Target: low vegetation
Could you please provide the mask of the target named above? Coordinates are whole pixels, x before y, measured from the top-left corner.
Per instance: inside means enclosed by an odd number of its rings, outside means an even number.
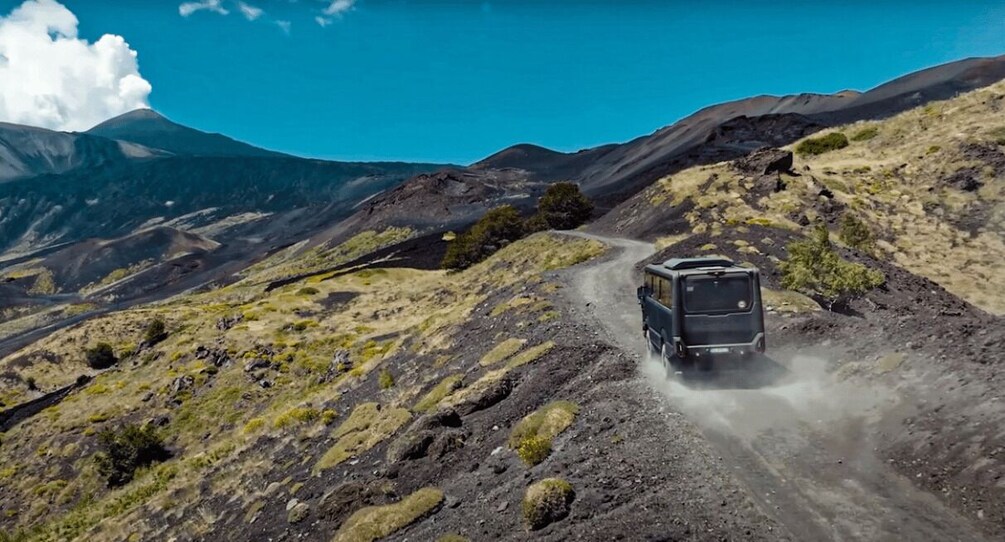
[[[833,132],[823,136],[810,138],[805,139],[796,146],[795,152],[801,156],[811,156],[820,155],[828,152],[845,148],[849,145],[849,141],[846,135],[840,132]]]
[[[85,359],[88,366],[93,369],[98,370],[106,369],[114,365],[118,360],[111,345],[105,342],[99,342],[94,346],[85,350]]]
[[[509,205],[504,205],[490,210],[469,230],[457,236],[454,240],[450,242],[442,263],[443,268],[459,270],[467,268],[483,260],[496,251],[510,243],[519,239],[524,235],[524,225],[519,213],[515,208]]]
[[[840,240],[848,246],[854,248],[867,252],[871,252],[875,245],[873,235],[868,226],[853,214],[845,212],[842,216],[840,224],[839,235]]]
[[[580,192],[578,185],[570,182],[559,182],[551,185],[538,201],[537,212],[528,222],[528,229],[532,231],[540,231],[545,229],[566,230],[574,229],[585,223],[592,214],[594,207],[588,198]]]
[[[883,283],[885,278],[881,272],[867,268],[862,264],[847,262],[837,254],[829,240],[829,232],[823,224],[815,226],[810,239],[793,242],[786,246],[789,256],[788,260],[781,263],[783,287],[803,293],[819,301],[831,310],[837,305],[842,305],[853,298],[863,294]]]
[[[396,503],[380,506],[364,507],[353,514],[341,525],[331,542],[371,542],[388,536],[436,512],[444,500],[443,492],[436,488],[429,487],[418,490]]]
[[[355,408],[347,420],[332,432],[332,437],[338,440],[322,457],[315,466],[315,473],[334,467],[356,455],[365,452],[392,435],[410,420],[411,414],[406,409],[381,405],[377,403],[363,403]]]
[[[98,434],[98,439],[100,451],[95,458],[100,473],[106,480],[110,487],[122,486],[132,481],[137,469],[168,459],[171,454],[165,447],[155,428],[151,426],[139,426],[130,424],[117,429],[106,429]]]
[[[575,498],[574,488],[567,481],[557,478],[546,478],[535,483],[528,487],[522,501],[522,514],[528,528],[532,530],[536,530],[567,517]]]
[[[526,343],[526,339],[510,338],[499,343],[483,356],[480,360],[481,366],[490,366],[506,359],[518,352]]]
[[[425,413],[434,410],[445,397],[462,386],[463,382],[463,375],[450,375],[436,385],[413,406],[413,411],[421,413]]]
[[[879,132],[878,128],[874,126],[870,126],[862,129],[858,131],[851,136],[851,141],[859,142],[866,141],[872,139],[877,136]]]
[[[566,401],[554,401],[524,418],[512,429],[509,439],[509,445],[526,464],[530,466],[539,464],[550,455],[552,448],[552,442],[555,437],[572,425],[579,410],[576,404]]]
[[[167,338],[166,326],[163,320],[159,318],[155,318],[149,322],[144,332],[144,336],[143,341],[149,346],[155,345]]]
[[[539,200],[536,214],[524,222],[517,210],[508,204],[490,210],[469,230],[451,238],[441,266],[445,269],[459,270],[467,268],[483,260],[504,246],[532,233],[549,229],[564,230],[573,229],[585,223],[592,214],[593,205],[580,191],[576,183],[560,182],[551,185]]]

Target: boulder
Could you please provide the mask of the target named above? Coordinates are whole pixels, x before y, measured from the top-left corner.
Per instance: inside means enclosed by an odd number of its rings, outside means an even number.
[[[738,159],[734,161],[734,166],[742,172],[758,176],[767,175],[774,173],[782,173],[791,171],[793,163],[793,156],[792,152],[774,148],[761,148],[744,157]]]

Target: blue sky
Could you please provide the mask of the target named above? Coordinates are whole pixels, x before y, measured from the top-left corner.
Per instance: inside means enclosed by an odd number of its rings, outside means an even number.
[[[80,21],[80,36],[93,41],[105,33],[121,34],[138,54],[140,73],[152,85],[151,106],[180,123],[294,154],[344,160],[405,160],[468,163],[519,141],[567,151],[634,138],[668,124],[706,105],[753,95],[866,89],[913,70],[969,56],[1005,54],[1005,3],[986,1],[926,2],[749,2],[451,1],[356,0],[343,0],[326,16],[331,0],[245,0],[264,12],[252,22],[242,15],[236,2],[219,0],[229,16],[204,9],[181,17],[177,0],[62,0]],[[3,15],[22,2],[0,1]],[[275,22],[289,21],[289,33]]]

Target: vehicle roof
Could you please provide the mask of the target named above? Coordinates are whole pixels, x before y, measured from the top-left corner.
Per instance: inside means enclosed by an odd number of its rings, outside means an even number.
[[[741,271],[751,274],[758,271],[753,268],[739,266],[729,259],[720,257],[698,257],[694,258],[673,258],[666,261],[661,264],[651,264],[646,266],[646,270],[658,274],[666,276],[686,274],[692,274],[703,273],[711,269],[724,269],[732,272]]]

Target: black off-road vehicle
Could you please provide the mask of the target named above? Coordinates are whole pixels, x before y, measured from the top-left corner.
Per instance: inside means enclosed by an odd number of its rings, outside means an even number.
[[[657,265],[647,265],[644,271],[645,282],[637,292],[643,315],[643,330],[649,352],[659,354],[668,373],[692,367],[712,368],[716,360],[748,358],[765,350],[764,322],[758,270],[751,268],[741,267],[724,258],[676,258]]]

